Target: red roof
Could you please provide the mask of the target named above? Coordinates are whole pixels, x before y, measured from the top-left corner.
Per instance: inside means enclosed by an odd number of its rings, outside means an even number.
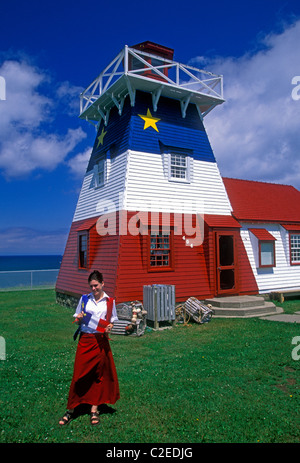
[[[232,216],[226,215],[209,215],[205,214],[204,219],[208,226],[214,228],[220,227],[231,228],[241,228],[241,226]]]
[[[90,218],[80,221],[80,224],[76,230],[77,232],[80,231],[88,230],[95,225],[99,217],[99,216],[91,218]]]
[[[275,222],[300,222],[300,192],[292,186],[244,180],[227,178],[223,178],[224,183],[233,209],[233,215],[236,219],[246,221]]]
[[[276,241],[276,239],[270,232],[265,229],[259,229],[252,228],[248,229],[260,240],[265,241]]]
[[[300,231],[300,225],[298,224],[282,224],[282,225],[286,230],[291,231]]]

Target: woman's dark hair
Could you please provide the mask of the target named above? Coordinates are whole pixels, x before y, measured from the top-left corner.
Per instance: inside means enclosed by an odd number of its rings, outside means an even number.
[[[91,280],[95,280],[99,282],[100,283],[104,282],[103,281],[103,277],[102,272],[101,274],[98,270],[95,270],[89,275],[88,280],[89,284],[91,281]]]

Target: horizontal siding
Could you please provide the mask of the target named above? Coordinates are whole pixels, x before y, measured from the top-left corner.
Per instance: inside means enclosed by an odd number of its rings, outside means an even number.
[[[97,206],[100,201],[112,201],[118,210],[119,206],[119,194],[124,192],[127,160],[127,152],[126,152],[112,159],[111,162],[109,175],[107,183],[102,187],[98,188],[94,188],[93,183],[93,172],[88,172],[85,176],[80,194],[74,216],[73,221],[76,221],[95,216],[97,213]]]
[[[84,270],[78,268],[78,254],[77,241],[78,235],[77,230],[83,221],[79,221],[72,224],[61,265],[56,285],[56,290],[80,294],[91,292],[87,280],[90,273],[96,269],[103,273],[105,285],[105,291],[112,296],[115,292],[116,276],[118,260],[118,256],[119,236],[108,236],[100,237],[97,232],[95,226],[90,229],[89,238],[90,236],[89,247],[90,252],[89,255],[88,269]]]
[[[103,273],[107,293],[116,297],[117,303],[134,300],[143,300],[143,285],[154,284],[174,284],[176,288],[176,300],[183,301],[192,296],[203,298],[212,296],[209,280],[208,261],[204,245],[192,247],[187,246],[181,236],[174,236],[174,271],[166,272],[148,272],[147,261],[147,237],[141,235],[133,236],[129,235],[100,237],[97,233],[95,225],[90,231],[90,255],[89,268],[85,270],[78,270],[77,243],[77,231],[83,221],[73,222],[70,232],[57,281],[56,287],[57,291],[70,292],[80,295],[90,290],[87,281],[89,273],[96,268]],[[130,212],[128,216],[128,221],[136,213]]]
[[[237,251],[237,271],[239,294],[241,295],[252,294],[256,294],[259,292],[258,287],[253,271],[251,267],[245,247],[240,232],[236,233]]]
[[[181,235],[174,234],[174,259],[172,271],[148,272],[148,247],[147,236],[140,235],[134,236],[129,234],[118,236],[99,236],[95,225],[89,230],[89,267],[86,271],[78,269],[77,230],[82,228],[83,221],[77,221],[72,224],[56,285],[57,291],[62,291],[80,294],[90,291],[87,281],[89,273],[96,268],[103,273],[107,293],[116,297],[117,303],[135,300],[143,300],[143,286],[151,284],[175,284],[177,301],[184,301],[192,296],[202,299],[215,295],[216,283],[216,260],[214,236],[214,229],[205,226],[205,236],[202,245],[193,247],[187,246]],[[240,294],[253,294],[258,292],[257,286],[245,247],[246,241],[242,241],[238,230],[234,231],[237,241],[237,271]],[[127,212],[127,223],[136,212]],[[184,231],[184,217],[182,227]],[[185,236],[192,239],[193,237]]]
[[[116,107],[111,109],[107,127],[102,120],[99,127],[90,161],[88,165],[87,172],[91,171],[95,163],[107,150],[111,150],[112,156],[117,156],[129,149],[159,154],[162,144],[181,147],[181,148],[192,149],[196,158],[204,160],[208,162],[216,162],[205,130],[195,105],[193,104],[188,105],[185,118],[182,117],[180,102],[169,98],[161,97],[156,112],[154,112],[152,104],[152,95],[149,93],[137,91],[135,101],[134,107],[131,106],[129,97],[125,97],[124,107],[120,116]],[[146,115],[148,108],[153,116],[159,119],[157,132],[151,128],[144,130],[144,121],[139,115]],[[101,145],[98,139],[103,130],[105,133]]]
[[[196,204],[202,207],[205,214],[231,215],[231,208],[227,194],[218,168],[216,163],[193,160],[193,178],[191,183],[170,182],[164,173],[162,155],[140,152],[131,151],[128,160],[126,196],[125,209],[130,210],[152,210],[168,212],[176,211],[181,212],[195,213]]]
[[[120,243],[118,267],[116,297],[118,302],[123,302],[133,300],[143,300],[143,286],[154,284],[170,284],[175,285],[176,297],[176,301],[183,301],[192,296],[199,298],[209,297],[212,295],[210,287],[207,262],[207,256],[205,253],[205,245],[192,247],[187,246],[181,236],[177,235],[174,236],[174,270],[170,271],[154,272],[149,272],[147,262],[148,253],[147,246],[147,236],[137,235],[138,236],[125,235],[120,237]],[[128,214],[129,219],[132,214]]]
[[[241,232],[242,239],[248,255],[249,261],[259,289],[259,292],[263,293],[278,289],[300,288],[300,266],[290,266],[289,234],[285,229],[278,224],[259,224],[257,225],[244,223]],[[266,268],[262,269],[258,268],[258,241],[248,229],[250,228],[263,228],[267,230],[276,238],[275,245],[275,250],[276,266],[271,268]]]

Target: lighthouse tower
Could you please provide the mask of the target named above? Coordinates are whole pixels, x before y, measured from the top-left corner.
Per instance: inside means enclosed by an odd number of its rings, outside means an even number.
[[[75,298],[88,291],[87,277],[94,268],[103,272],[106,292],[116,297],[117,303],[143,298],[143,285],[156,284],[175,284],[176,298],[180,301],[192,296],[202,298],[216,295],[237,293],[243,278],[243,271],[236,272],[239,246],[239,224],[231,215],[231,206],[203,124],[204,117],[216,106],[224,102],[221,76],[175,62],[172,49],[147,41],[131,47],[126,46],[80,96],[80,118],[95,125],[97,134],[82,186],[66,246],[56,286],[59,301]]]

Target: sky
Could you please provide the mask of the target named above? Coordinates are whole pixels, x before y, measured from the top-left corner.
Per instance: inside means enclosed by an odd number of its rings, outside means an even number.
[[[87,164],[96,135],[94,126],[79,119],[79,95],[125,46],[149,40],[175,49],[174,60],[223,75],[225,103],[217,107],[205,117],[204,124],[222,176],[286,184],[300,188],[300,0],[246,0],[242,1],[160,0],[145,1],[139,0],[106,2],[92,0],[88,2],[63,0],[11,0],[1,4],[0,17],[0,255],[63,254]]]

